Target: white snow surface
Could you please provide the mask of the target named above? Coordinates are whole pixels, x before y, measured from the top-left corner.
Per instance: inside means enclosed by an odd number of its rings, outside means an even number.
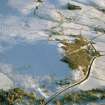
[[[1,46],[0,44],[0,52],[2,52],[6,49],[11,47],[12,46],[17,43],[17,38],[20,38],[28,43],[34,43],[38,41],[39,40],[43,40],[47,39],[49,35],[51,35],[50,31],[52,27],[56,27],[56,31],[59,31],[65,35],[69,35],[72,34],[77,35],[81,34],[85,37],[86,37],[90,40],[95,38],[94,43],[95,41],[95,46],[98,51],[101,51],[101,54],[105,54],[105,36],[104,32],[95,31],[95,27],[99,27],[100,28],[105,29],[105,13],[102,12],[98,9],[105,9],[105,0],[44,0],[44,2],[40,5],[39,10],[37,10],[35,15],[33,15],[33,12],[35,8],[36,4],[33,0],[8,0],[7,5],[13,9],[17,12],[18,10],[19,15],[15,14],[9,15],[4,15],[0,13],[0,41],[4,41],[8,43],[8,47],[3,48],[2,44]],[[88,89],[97,88],[102,86],[103,87],[105,83],[105,57],[103,56],[101,57],[96,59],[92,67],[91,74],[91,75],[87,81],[79,86],[78,88],[88,90]],[[0,88],[11,87],[11,82],[7,76],[1,73],[0,72]],[[82,6],[82,10],[70,11],[66,10],[68,9],[63,9],[63,5],[64,6],[69,2],[70,2],[74,4]],[[66,20],[65,17],[71,18],[71,20]],[[4,83],[1,83],[2,79]],[[5,68],[8,69],[8,68],[9,67]]]
[[[1,73],[0,74],[0,89],[6,90],[12,88],[13,87],[13,83],[5,74]]]

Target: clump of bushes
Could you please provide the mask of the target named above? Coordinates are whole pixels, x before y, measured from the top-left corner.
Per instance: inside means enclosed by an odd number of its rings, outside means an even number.
[[[7,91],[1,90],[0,91],[0,105],[13,105],[20,104],[24,103],[24,105],[28,105],[26,104],[28,103],[32,105],[34,105],[35,99],[35,97],[33,93],[28,93],[23,90],[24,89],[17,88],[13,88],[15,89],[11,89]]]
[[[79,6],[74,5],[70,3],[67,3],[67,9],[70,10],[81,10],[81,7]]]
[[[58,101],[59,101],[60,104],[58,105],[71,105],[75,103],[78,104],[92,102],[96,102],[96,101],[105,99],[105,89],[92,89],[94,90],[82,91],[75,92],[69,93],[67,93],[62,96],[58,99],[57,100],[55,99],[53,103],[56,105],[57,105]]]

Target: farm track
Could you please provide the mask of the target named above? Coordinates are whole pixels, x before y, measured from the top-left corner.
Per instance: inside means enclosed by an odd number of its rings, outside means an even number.
[[[83,78],[79,81],[73,84],[68,86],[65,88],[64,88],[57,92],[53,95],[51,96],[49,100],[46,100],[48,101],[44,104],[47,105],[52,101],[58,96],[68,90],[84,82],[89,78],[91,70],[92,65],[94,61],[97,57],[98,56],[94,56],[91,61],[89,67],[88,65],[88,70],[84,78]]]

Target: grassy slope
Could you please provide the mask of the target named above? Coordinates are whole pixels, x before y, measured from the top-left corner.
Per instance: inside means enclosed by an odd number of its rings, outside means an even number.
[[[85,74],[86,74],[88,67],[92,58],[98,54],[99,56],[99,53],[94,49],[92,45],[90,45],[88,41],[87,41],[81,36],[79,36],[73,43],[69,43],[66,41],[61,42],[64,44],[63,50],[64,48],[65,52],[65,55],[63,59],[64,62],[68,63],[71,68],[75,70],[76,69],[80,70],[79,69],[79,66],[80,68],[81,66],[84,73]]]

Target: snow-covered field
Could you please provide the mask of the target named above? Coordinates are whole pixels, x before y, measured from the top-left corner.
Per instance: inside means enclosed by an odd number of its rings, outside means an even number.
[[[16,45],[21,42],[29,43],[34,44],[32,43],[36,43],[41,40],[47,40],[51,34],[53,38],[70,38],[67,36],[72,35],[80,35],[80,34],[87,38],[89,40],[93,40],[95,48],[103,55],[105,54],[105,30],[104,32],[105,26],[105,12],[100,11],[103,9],[104,11],[105,7],[105,0],[43,0],[43,3],[39,5],[39,9],[35,11],[34,11],[36,7],[38,4],[32,0],[1,0],[0,3],[0,57],[4,56],[6,51]],[[105,56],[100,56],[102,57],[97,58],[94,63],[92,67],[91,74],[88,80],[82,84],[77,88],[88,90],[88,89],[104,87],[105,85]],[[10,67],[6,66],[5,68],[3,62],[1,62],[0,67],[0,88],[11,88],[11,86],[13,86],[12,82],[9,77],[11,77],[11,72]],[[82,9],[80,10],[71,11],[64,8],[68,2],[72,3],[73,4],[81,6]],[[53,31],[60,33],[61,34],[57,36],[55,36],[50,32]],[[31,84],[32,83],[33,85],[33,81],[31,77],[29,77],[27,81]],[[27,84],[26,80],[27,76],[26,78],[22,80],[26,82],[25,84]],[[1,73],[5,71],[6,71],[5,75]],[[42,90],[38,89],[38,91],[42,92]],[[18,74],[16,78],[20,77],[19,76]],[[34,85],[32,87],[36,88]],[[59,37],[61,36],[60,35],[65,35],[63,36]]]
[[[13,87],[13,83],[7,76],[2,73],[0,73],[0,89],[2,89],[6,90]]]
[[[88,79],[79,86],[80,89],[87,90],[91,90],[93,88],[104,88],[105,86],[105,71],[104,73],[105,69],[105,66],[104,68],[105,62],[105,57],[101,57],[99,58],[98,58],[95,60],[93,65],[91,69],[91,73]]]

